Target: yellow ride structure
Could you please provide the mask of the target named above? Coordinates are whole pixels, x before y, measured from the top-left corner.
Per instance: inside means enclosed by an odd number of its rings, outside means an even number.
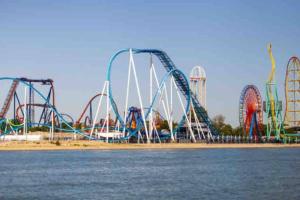
[[[281,134],[285,134],[282,123],[282,117],[281,113],[282,109],[282,101],[279,101],[278,98],[277,90],[277,86],[275,78],[276,66],[274,56],[273,58],[272,47],[270,43],[268,46],[268,52],[270,57],[271,63],[271,71],[269,75],[269,77],[266,83],[266,100],[264,103],[264,111],[266,112],[267,120],[267,130],[266,134],[268,141],[273,135],[275,138],[275,140],[280,140],[280,138]]]

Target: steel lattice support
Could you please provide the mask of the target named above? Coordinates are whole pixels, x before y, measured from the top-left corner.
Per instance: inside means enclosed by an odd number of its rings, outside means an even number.
[[[266,87],[266,101],[264,104],[264,111],[266,112],[267,120],[267,139],[270,139],[272,135],[273,136],[274,136],[276,140],[280,140],[281,136],[281,134],[285,135],[285,130],[283,129],[282,118],[281,111],[282,113],[282,101],[279,101],[277,91],[277,85],[275,79],[275,75],[276,69],[275,60],[272,53],[271,44],[270,44],[268,48],[268,50],[272,66],[268,81],[267,80]]]
[[[295,57],[291,57],[288,62],[286,69],[285,84],[285,90],[286,104],[284,120],[284,124],[286,128],[292,129],[296,129],[300,127],[300,62],[299,58]]]

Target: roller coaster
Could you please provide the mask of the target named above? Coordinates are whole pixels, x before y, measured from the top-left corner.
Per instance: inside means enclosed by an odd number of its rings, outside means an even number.
[[[47,99],[52,101],[52,105],[55,106],[55,95],[54,91],[53,80],[49,79],[33,79],[22,78],[18,79],[14,79],[9,90],[2,108],[0,114],[0,118],[5,118],[6,115],[12,102],[13,102],[14,109],[13,113],[18,116],[14,116],[14,119],[18,118],[19,121],[21,119],[16,110],[21,110],[23,116],[24,113],[22,107],[24,107],[24,103],[22,106],[20,103],[20,99],[18,94],[17,91],[18,86],[20,81],[25,82],[32,86],[34,82],[35,83],[39,83],[43,85],[48,85],[50,86],[49,91],[47,97]],[[29,122],[33,122],[35,117],[34,115],[35,113],[35,107],[42,107],[43,109],[43,113],[41,116],[40,121],[42,120],[42,116],[43,117],[45,121],[47,117],[48,119],[49,113],[47,113],[47,108],[45,104],[35,104],[34,101],[34,92],[30,86],[29,91],[29,100],[27,103],[26,108],[28,112],[28,118]]]
[[[285,110],[284,120],[285,128],[295,130],[299,130],[300,124],[300,71],[300,59],[295,56],[294,56],[289,59],[286,69],[285,86],[286,107]]]
[[[89,101],[76,121],[69,114],[60,112],[56,109],[53,79],[36,79],[5,77],[0,78],[4,86],[10,84],[0,111],[0,139],[5,139],[6,135],[27,135],[34,131],[49,132],[48,137],[52,141],[57,133],[65,133],[75,138],[113,142],[132,142],[153,143],[165,141],[172,142],[190,141],[194,142],[219,140],[221,135],[214,127],[206,111],[205,89],[206,76],[203,68],[196,66],[197,71],[191,74],[190,82],[182,71],[178,69],[166,53],[156,49],[124,49],[115,53],[111,58],[107,67],[106,79],[100,93],[93,96]],[[283,122],[281,114],[283,105],[278,97],[275,77],[276,65],[270,44],[268,50],[272,66],[270,74],[266,84],[266,92],[264,102],[257,87],[253,85],[248,85],[242,90],[239,106],[239,114],[240,124],[243,129],[243,135],[260,142],[263,137],[269,140],[273,137],[277,141],[291,137],[299,137],[298,129],[300,121],[298,117],[299,107],[298,103],[300,63],[298,57],[293,57],[288,61],[285,84],[286,100],[286,108]],[[118,74],[128,70],[127,79],[123,80]],[[263,125],[263,110],[266,114],[266,131]],[[145,67],[136,67],[140,61]],[[124,62],[129,65],[123,70]],[[284,127],[288,129],[291,133],[287,133]]]
[[[49,131],[49,138],[53,140],[55,132],[66,132],[71,134],[80,136],[87,139],[111,142],[112,141],[124,141],[128,142],[135,141],[148,143],[155,142],[160,142],[164,140],[175,142],[183,139],[195,142],[205,139],[212,140],[220,134],[214,127],[208,115],[206,110],[200,103],[195,94],[191,91],[188,80],[182,71],[179,70],[165,52],[157,49],[123,49],[114,54],[111,58],[107,70],[106,79],[101,92],[93,97],[84,108],[82,113],[75,123],[71,116],[62,113],[58,111],[55,105],[55,99],[53,83],[52,79],[41,80],[6,77],[0,78],[0,82],[11,82],[11,86],[6,97],[0,113],[0,121],[1,129],[0,138],[10,134],[26,134],[33,128],[38,127],[42,127]],[[129,58],[127,80],[124,84],[116,83],[116,85],[126,85],[126,92],[124,96],[119,96],[122,91],[117,86],[113,91],[113,86],[116,81],[113,75],[119,69],[114,66],[116,62],[118,67],[122,62],[121,56]],[[136,68],[136,62],[134,58],[140,55],[139,61],[148,56],[150,65],[143,68]],[[43,85],[49,85],[50,89],[45,93],[36,87],[35,83],[40,83]],[[141,90],[144,84],[140,84],[140,81],[145,82],[145,73],[149,75],[148,88]],[[36,122],[37,108],[41,109],[38,120]],[[142,72],[139,77],[137,71],[149,70],[148,73]],[[190,117],[192,112],[195,119],[192,124]],[[196,130],[205,129],[206,133],[197,131]],[[156,62],[162,68],[156,69]],[[164,122],[164,126],[157,124]],[[94,103],[97,98],[98,104]],[[25,92],[22,92],[22,85]],[[164,68],[165,73],[161,72]],[[157,74],[157,70],[162,70],[158,73]],[[120,110],[124,111],[122,114]]]
[[[4,104],[2,108],[0,123],[1,125],[1,137],[12,133],[15,134],[27,134],[28,130],[34,128],[39,127],[44,130],[49,130],[53,139],[54,130],[69,131],[68,129],[64,130],[61,126],[63,124],[72,130],[72,127],[69,122],[65,119],[67,117],[72,120],[71,116],[64,114],[58,112],[55,106],[55,99],[53,82],[51,79],[43,80],[20,78],[2,77],[0,80],[2,82],[12,82],[11,86],[6,97]],[[50,86],[46,94],[42,94],[42,92],[37,89],[33,83],[41,83],[42,86],[48,85]],[[40,112],[40,116],[38,121],[35,120],[36,110],[37,107],[42,108]],[[10,120],[7,116],[9,113],[12,101],[13,103],[13,107],[11,115],[13,116]],[[21,86],[24,86],[24,92],[23,98],[20,97],[22,92],[17,90],[23,89]],[[36,97],[43,102],[41,103],[35,103]],[[80,134],[76,129],[74,132]]]
[[[76,126],[83,125],[83,127],[88,127],[92,125],[93,121],[93,104],[97,104],[94,102],[101,96],[106,96],[106,94],[102,94],[101,93],[94,95],[88,102],[83,111],[80,115],[80,116],[76,121]],[[101,124],[100,121],[99,123]],[[103,125],[103,122],[102,123]]]

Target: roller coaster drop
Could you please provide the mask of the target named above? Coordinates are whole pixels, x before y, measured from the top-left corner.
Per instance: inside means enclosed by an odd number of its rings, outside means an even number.
[[[36,125],[30,116],[34,115],[30,108],[35,106],[39,106],[48,111],[47,116],[43,114],[44,121],[39,121],[38,126],[48,126],[52,136],[54,131],[61,131],[68,132],[85,137],[90,139],[111,141],[112,140],[129,140],[134,138],[147,143],[160,141],[164,139],[175,141],[184,135],[185,138],[195,142],[202,139],[207,139],[212,140],[218,133],[213,126],[211,121],[208,116],[206,111],[200,104],[195,95],[191,92],[188,81],[184,74],[177,68],[165,52],[154,49],[125,49],[116,53],[111,59],[109,63],[106,79],[101,94],[95,96],[85,108],[83,113],[74,125],[64,119],[64,115],[58,112],[55,106],[54,98],[50,99],[51,93],[54,97],[54,89],[45,96],[29,82],[23,79],[3,77],[0,81],[11,80],[13,83],[5,104],[5,109],[2,109],[0,119],[2,136],[7,134],[20,132],[21,131],[26,134],[29,127]],[[120,114],[118,108],[119,101],[115,101],[113,92],[111,79],[113,64],[117,57],[125,53],[129,53],[129,67],[126,92],[124,115]],[[133,55],[146,54],[150,55],[150,85],[149,106],[144,106],[133,56]],[[6,116],[12,100],[12,92],[16,87],[20,83],[25,86],[24,98],[24,102],[14,109],[14,119],[19,119],[20,124],[14,124]],[[137,95],[138,107],[129,107],[129,96],[130,88],[129,86],[132,74],[133,74]],[[168,125],[168,130],[159,130],[155,119],[156,107],[163,111],[166,120]],[[167,72],[159,83],[153,60],[153,55],[157,57]],[[31,101],[27,102],[27,88],[39,96],[45,102],[41,104],[36,104]],[[197,132],[189,119],[189,112],[193,112],[196,117],[197,126]],[[96,97],[100,97],[95,114],[93,117],[91,103]],[[181,111],[182,115],[177,125],[174,124],[175,116],[177,111]],[[178,105],[174,110],[174,94],[176,97]],[[81,122],[84,117],[84,127],[77,127]],[[106,99],[106,109],[100,109],[102,105]],[[201,124],[205,124],[206,133],[201,128]],[[102,111],[106,117],[99,120]],[[186,127],[185,134],[182,134],[182,127]],[[115,115],[115,120],[111,120],[111,115]],[[64,123],[64,128],[58,126]],[[21,111],[23,118],[18,115]],[[157,90],[153,91],[155,87]]]

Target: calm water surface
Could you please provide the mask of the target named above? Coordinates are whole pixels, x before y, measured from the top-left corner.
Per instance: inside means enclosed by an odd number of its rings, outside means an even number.
[[[27,151],[11,152],[0,152],[0,199],[82,199],[219,199],[300,199],[300,149],[211,149],[205,150],[149,150],[127,151],[123,150],[117,151],[47,151],[31,152]]]

